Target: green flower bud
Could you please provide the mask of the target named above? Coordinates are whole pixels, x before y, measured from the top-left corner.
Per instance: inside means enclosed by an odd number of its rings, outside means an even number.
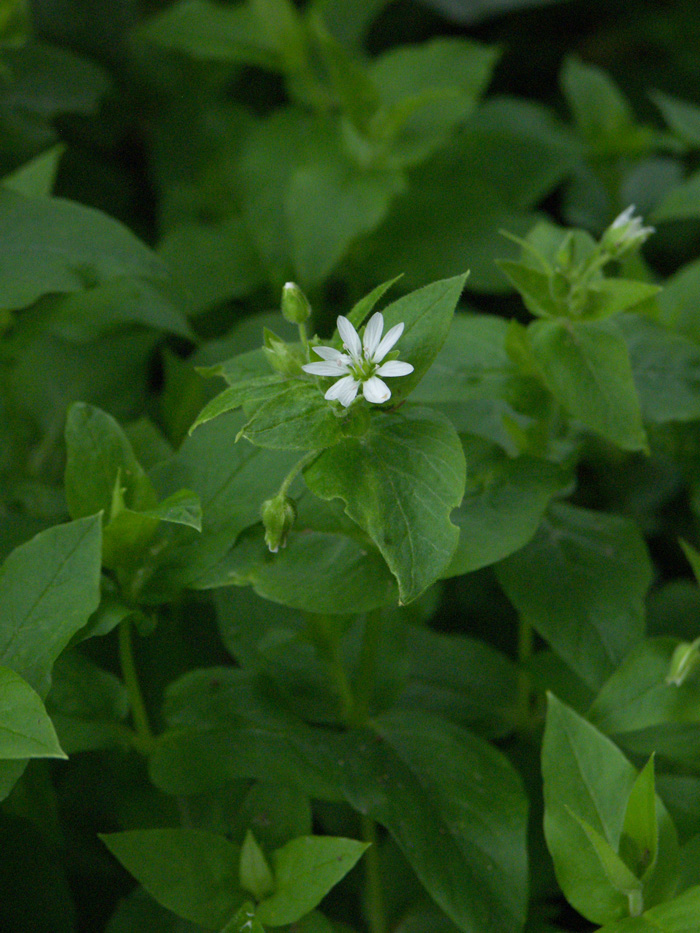
[[[294,500],[281,493],[276,496],[264,502],[261,509],[262,520],[265,528],[265,542],[272,553],[277,553],[280,547],[285,547],[288,535],[296,521],[297,511]]]
[[[241,849],[239,865],[239,879],[242,888],[252,894],[256,901],[260,901],[271,894],[275,888],[273,875],[266,858],[252,832],[248,829]]]
[[[281,305],[281,311],[286,320],[295,324],[302,324],[311,316],[311,308],[307,298],[299,286],[292,282],[288,282],[283,286]]]
[[[666,678],[666,684],[678,686],[684,683],[700,661],[700,638],[692,642],[683,642],[678,645],[673,653]]]
[[[263,350],[271,366],[277,371],[286,376],[296,377],[302,374],[302,361],[289,345],[268,328],[264,328],[264,343]]]

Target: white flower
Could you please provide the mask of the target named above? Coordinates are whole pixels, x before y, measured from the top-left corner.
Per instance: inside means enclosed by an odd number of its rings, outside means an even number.
[[[641,217],[634,215],[635,205],[630,205],[614,219],[603,235],[602,245],[616,258],[633,248],[640,247],[655,231],[655,227],[643,227]]]
[[[391,328],[382,339],[384,323],[382,314],[378,311],[370,319],[366,327],[362,341],[352,323],[344,315],[337,318],[338,331],[343,341],[345,353],[327,346],[313,347],[314,352],[325,361],[307,364],[302,367],[305,372],[326,377],[342,376],[328,389],[324,397],[328,400],[337,400],[345,407],[349,407],[355,399],[361,385],[364,397],[369,402],[379,404],[388,400],[392,392],[379,376],[394,377],[410,374],[414,368],[411,364],[395,360],[381,364],[384,358],[394,346],[404,330],[404,324],[400,323]]]

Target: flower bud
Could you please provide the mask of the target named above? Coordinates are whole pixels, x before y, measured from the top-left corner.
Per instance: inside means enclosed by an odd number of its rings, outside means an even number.
[[[635,205],[631,205],[621,213],[605,231],[601,239],[601,248],[615,259],[620,257],[631,250],[639,248],[655,231],[654,227],[642,227],[642,218],[634,215]]]
[[[673,653],[666,678],[666,684],[679,686],[686,681],[688,677],[700,661],[700,638],[692,642],[683,642],[678,645]]]
[[[302,360],[297,356],[289,345],[266,327],[264,333],[264,343],[263,350],[271,366],[283,375],[295,377],[301,375]]]
[[[292,282],[288,282],[283,286],[281,305],[281,311],[286,320],[295,324],[303,324],[310,316],[311,312],[311,308],[307,298],[299,286]]]
[[[265,542],[270,552],[275,553],[282,547],[286,545],[287,538],[296,520],[297,512],[295,501],[283,494],[279,494],[273,498],[262,503],[261,514],[265,532]]]
[[[275,887],[273,875],[266,858],[252,832],[248,830],[241,848],[239,866],[239,878],[241,887],[250,893],[259,902],[271,894]]]

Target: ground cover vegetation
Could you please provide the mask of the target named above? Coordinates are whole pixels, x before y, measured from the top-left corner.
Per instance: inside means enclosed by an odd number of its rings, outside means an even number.
[[[141,0],[0,0],[0,927],[4,933],[266,933],[568,933],[698,933],[700,916],[700,39],[695,4],[503,0]]]

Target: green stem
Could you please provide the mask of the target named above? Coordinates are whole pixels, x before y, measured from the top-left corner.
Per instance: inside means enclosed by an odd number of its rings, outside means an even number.
[[[152,748],[154,740],[140,686],[134,660],[131,633],[131,623],[128,618],[119,623],[118,632],[119,654],[122,673],[129,700],[136,736],[141,750],[146,754]]]
[[[316,459],[320,454],[321,450],[315,450],[310,452],[300,459],[291,469],[283,481],[279,489],[278,494],[280,496],[286,495],[289,488],[299,472]]]
[[[298,323],[298,329],[301,342],[306,352],[307,361],[309,358],[309,347],[307,331],[305,322]]]
[[[531,625],[528,620],[521,616],[519,621],[517,650],[519,667],[518,676],[518,695],[517,720],[520,728],[527,730],[531,717],[531,679],[526,667],[533,653],[534,635]]]
[[[381,870],[376,827],[376,823],[370,817],[363,815],[361,819],[362,836],[364,841],[370,844],[364,856],[366,887],[367,918],[370,933],[387,933],[386,909],[381,881]]]

